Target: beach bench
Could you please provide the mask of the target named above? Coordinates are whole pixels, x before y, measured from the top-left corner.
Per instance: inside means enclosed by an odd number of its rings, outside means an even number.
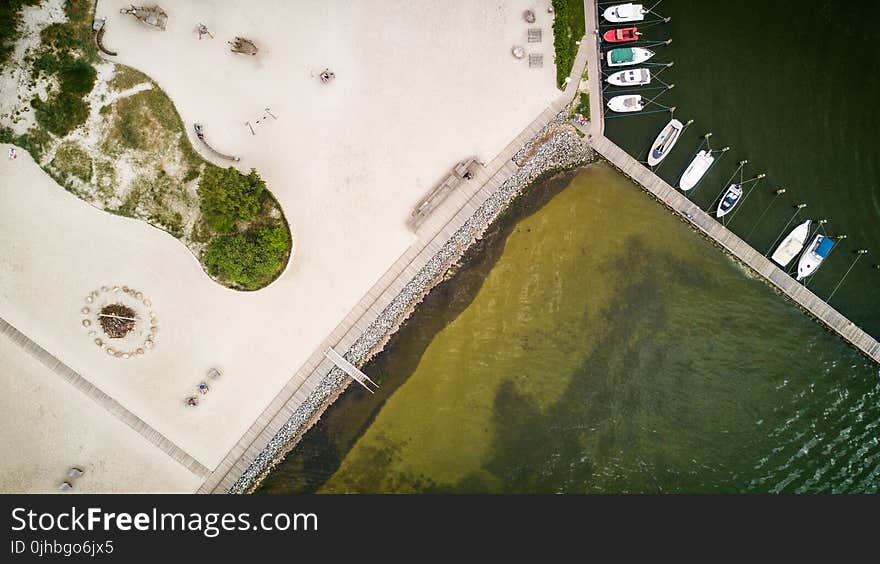
[[[411,228],[416,229],[432,211],[444,201],[452,191],[464,182],[472,178],[477,171],[484,166],[474,156],[456,164],[448,175],[436,185],[417,203],[412,212],[408,222]]]

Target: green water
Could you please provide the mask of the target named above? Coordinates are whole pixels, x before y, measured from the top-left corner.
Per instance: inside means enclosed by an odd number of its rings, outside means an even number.
[[[880,89],[880,45],[873,26],[855,14],[871,14],[877,2],[858,0],[844,4],[829,1],[743,0],[728,5],[706,0],[664,0],[657,10],[673,18],[669,24],[646,29],[646,39],[673,39],[672,45],[656,47],[655,61],[675,63],[658,77],[676,86],[656,101],[676,108],[676,118],[695,121],[657,172],[674,186],[699,146],[701,136],[710,131],[712,148],[732,147],[690,196],[705,209],[715,200],[741,160],[747,159],[746,177],[767,174],[736,213],[728,226],[759,250],[766,251],[789,220],[797,203],[807,203],[802,218],[827,218],[827,234],[849,236],[809,282],[809,288],[825,299],[833,290],[856,257],[855,250],[867,248],[830,303],[875,337],[880,335],[880,214],[880,111],[877,106]],[[606,120],[606,135],[632,154],[644,160],[655,135],[670,118],[664,113]],[[788,191],[773,202],[774,190],[782,186]]]
[[[430,298],[365,372],[383,380],[383,397],[367,398],[357,389],[348,392],[265,483],[262,492],[620,492],[875,491],[880,483],[880,455],[877,369],[788,304],[605,165],[595,165],[575,176],[561,192],[553,182],[538,188],[467,266]]]
[[[268,479],[261,492],[874,492],[880,484],[878,369],[749,275],[619,175],[600,165],[536,187],[467,261],[466,266],[431,296],[365,371],[384,385],[375,398],[351,388]],[[870,14],[875,2],[847,3],[744,0],[733,5],[697,0],[665,0],[659,9],[674,21],[648,30],[647,39],[675,38],[672,46],[658,47],[656,60],[676,63],[659,77],[677,86],[658,100],[677,109],[676,118],[696,120],[657,172],[674,185],[708,130],[713,148],[732,147],[690,196],[705,209],[711,206],[741,160],[749,159],[744,176],[768,175],[740,206],[728,226],[757,248],[766,252],[801,202],[809,205],[798,218],[828,218],[827,234],[848,236],[808,284],[823,299],[838,285],[861,247],[870,251],[852,269],[830,303],[874,335],[880,334],[880,214],[877,95],[880,91],[880,46],[870,25],[852,14]],[[606,135],[641,159],[668,114],[607,120]],[[778,186],[788,191],[774,200]]]

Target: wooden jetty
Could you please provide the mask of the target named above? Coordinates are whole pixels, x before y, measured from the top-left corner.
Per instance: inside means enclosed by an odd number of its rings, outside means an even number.
[[[669,208],[687,218],[693,226],[728,252],[830,330],[838,335],[874,362],[880,363],[880,343],[774,264],[762,254],[720,223],[626,152],[604,136],[604,109],[602,105],[602,82],[600,62],[600,35],[598,31],[598,12],[594,0],[585,0],[585,9],[587,36],[583,44],[590,44],[587,55],[587,66],[589,81],[591,112],[591,119],[588,140],[597,153]]]

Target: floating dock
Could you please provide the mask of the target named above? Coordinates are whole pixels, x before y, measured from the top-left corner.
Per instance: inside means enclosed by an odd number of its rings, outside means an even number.
[[[659,177],[637,160],[604,136],[604,121],[600,56],[599,14],[595,0],[585,0],[585,10],[587,37],[584,41],[592,46],[586,54],[591,106],[591,119],[588,139],[594,150],[607,161],[671,209],[689,220],[694,227],[748,267],[814,318],[876,363],[880,364],[880,343],[760,253]]]

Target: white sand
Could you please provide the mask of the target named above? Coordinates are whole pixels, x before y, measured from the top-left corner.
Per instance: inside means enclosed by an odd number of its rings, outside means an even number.
[[[158,492],[193,490],[201,480],[162,452],[148,441],[42,365],[6,337],[0,334],[0,382],[3,392],[0,396],[0,411],[3,415],[3,424],[0,428],[0,444],[4,445],[4,456],[0,457],[0,493],[56,493],[60,482],[67,480],[74,485],[73,493],[93,493],[123,491]],[[74,480],[67,477],[67,472],[72,465],[85,471],[84,475]],[[14,445],[14,451],[7,450]]]
[[[125,1],[99,1],[97,14],[109,18],[104,44],[120,53],[119,60],[151,75],[172,97],[189,129],[195,120],[204,124],[210,141],[221,151],[242,155],[242,168],[256,167],[280,201],[294,232],[296,255],[286,273],[267,289],[254,293],[232,292],[209,280],[184,245],[146,224],[100,212],[63,191],[24,154],[17,161],[0,160],[0,315],[206,465],[213,469],[287,380],[355,304],[416,238],[404,225],[412,206],[456,161],[473,154],[488,162],[556,96],[551,23],[543,8],[522,0],[469,0],[254,2],[195,1],[162,3],[169,14],[168,31],[153,31],[118,11]],[[161,329],[155,349],[141,359],[114,360],[93,345],[78,322],[82,298],[99,285],[128,284],[152,298]],[[187,410],[181,403],[214,364],[225,372],[200,407]],[[231,54],[224,42],[237,34],[251,38],[262,48],[255,58]],[[536,7],[545,42],[527,45],[523,9]],[[534,69],[509,54],[513,43],[544,53],[545,68]],[[243,123],[260,119],[266,106],[280,119],[261,122],[254,137]],[[324,86],[314,76],[327,65],[338,74],[335,82]],[[216,36],[199,42],[193,28],[202,20]],[[49,451],[44,453],[54,466],[69,464]]]

